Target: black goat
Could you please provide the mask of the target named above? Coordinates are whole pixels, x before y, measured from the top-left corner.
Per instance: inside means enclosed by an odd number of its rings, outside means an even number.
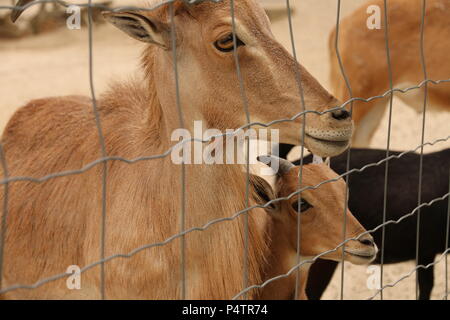
[[[385,171],[385,162],[381,165],[368,168],[362,172],[352,173],[349,177],[349,208],[353,214],[367,230],[373,229],[381,224],[383,220],[383,206]],[[415,153],[406,154],[399,159],[390,160],[389,165],[386,220],[397,220],[417,207],[418,201],[419,164],[420,156]],[[441,253],[447,249],[450,243],[445,243],[447,228],[448,198],[421,209],[418,264],[426,265],[434,261],[436,254]],[[399,223],[386,225],[385,230],[384,263],[389,264],[416,259],[416,237],[417,215],[413,215]],[[422,196],[421,203],[426,203],[449,193],[450,148],[442,151],[424,155],[423,161]],[[308,297],[313,300],[319,300],[330,281],[338,263],[319,259],[310,269],[306,292]],[[350,169],[363,167],[368,164],[378,162],[386,157],[386,151],[373,149],[351,149]],[[420,300],[429,300],[434,281],[433,266],[426,269],[418,268],[419,296]],[[347,152],[331,159],[331,168],[339,174],[346,173]],[[381,249],[382,235],[382,228],[372,234],[378,247]],[[291,147],[284,145],[280,147],[280,155],[286,156]],[[311,162],[312,156],[304,158],[304,164]],[[380,264],[380,254],[374,262]],[[397,155],[401,152],[391,152],[390,155]],[[300,164],[298,159],[295,164]]]

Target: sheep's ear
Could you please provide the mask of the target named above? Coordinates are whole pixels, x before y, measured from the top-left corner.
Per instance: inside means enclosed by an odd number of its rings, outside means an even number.
[[[102,12],[102,14],[106,20],[133,38],[140,41],[158,45],[167,51],[170,47],[170,28],[168,24],[151,18],[136,11],[128,11],[126,12]]]
[[[277,174],[279,176],[286,174],[290,169],[294,167],[294,166],[290,161],[271,155],[266,155],[262,156],[258,156],[257,159],[258,161],[263,163],[272,168]]]
[[[273,189],[269,183],[264,179],[256,175],[250,174],[250,182],[253,188],[254,199],[258,205],[265,206],[264,208],[267,212],[271,214],[275,212],[277,207],[276,203],[272,203],[268,204],[267,203],[276,198],[275,193]]]

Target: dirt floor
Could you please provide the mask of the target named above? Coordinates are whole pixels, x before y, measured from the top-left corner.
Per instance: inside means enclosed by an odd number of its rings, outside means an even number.
[[[83,24],[81,30],[60,29],[54,32],[18,40],[0,40],[0,127],[3,128],[9,118],[16,109],[31,99],[49,96],[72,94],[80,94],[89,95],[88,42],[87,26]],[[328,35],[336,20],[336,0],[304,0],[290,2],[295,11],[294,20],[294,34],[299,60],[325,87],[329,88],[328,74],[329,69],[327,45]],[[93,41],[95,90],[98,94],[106,89],[109,79],[125,79],[137,69],[141,47],[139,43],[123,35],[111,26],[102,25],[95,28]],[[420,145],[420,137],[422,116],[395,99],[394,104],[391,145],[394,150],[408,150]],[[344,299],[365,299],[375,292],[368,289],[366,283],[368,278],[367,267],[354,266],[345,263],[344,292]],[[435,113],[431,112],[427,114],[425,141],[430,141],[448,136],[450,132],[450,112]],[[414,299],[415,274],[392,287],[385,290],[384,299]],[[273,29],[275,35],[287,49],[291,48],[288,26],[286,16],[276,14],[274,18]],[[394,265],[385,266],[385,283],[389,284],[414,269],[414,262]],[[444,293],[444,263],[438,263],[435,272],[435,284],[432,299],[441,299]],[[387,114],[378,129],[370,147],[382,148],[386,146],[387,132]],[[340,299],[340,272],[336,272],[332,282],[325,294],[324,299]],[[345,16],[361,4],[362,0],[347,0],[342,2],[342,14]],[[428,152],[450,147],[449,141],[424,149]],[[123,3],[139,5],[139,1],[119,1]],[[10,0],[0,0],[0,5],[10,4]]]

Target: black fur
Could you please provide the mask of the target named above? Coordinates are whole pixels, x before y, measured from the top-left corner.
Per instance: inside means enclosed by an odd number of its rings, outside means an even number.
[[[383,223],[383,206],[385,171],[385,163],[378,166],[371,167],[360,173],[352,173],[349,177],[349,208],[353,214],[368,231]],[[386,220],[397,220],[417,207],[418,203],[419,163],[420,156],[414,153],[405,155],[399,159],[390,160],[388,183]],[[445,244],[448,206],[448,199],[436,202],[430,207],[421,208],[420,227],[419,264],[426,265],[433,262],[436,255],[446,250],[450,243]],[[387,225],[385,231],[384,264],[390,264],[416,259],[416,235],[417,215],[413,215],[400,223]],[[424,155],[423,162],[422,198],[420,203],[426,203],[449,193],[450,148],[442,151]],[[320,260],[311,267],[306,292],[309,298],[315,300],[320,299],[330,280],[338,263],[331,261]],[[351,149],[350,169],[355,168],[360,168],[368,164],[378,162],[386,157],[386,150],[364,149]],[[418,275],[420,299],[425,300],[429,299],[433,285],[433,266],[426,269],[418,269]],[[339,174],[346,173],[347,152],[331,159],[331,168]],[[372,234],[378,247],[381,249],[382,230],[380,229]],[[288,146],[280,146],[284,156],[287,156]],[[304,160],[304,164],[312,162],[312,157],[308,156]],[[374,262],[380,264],[380,254]],[[390,155],[397,155],[401,152],[391,152]]]

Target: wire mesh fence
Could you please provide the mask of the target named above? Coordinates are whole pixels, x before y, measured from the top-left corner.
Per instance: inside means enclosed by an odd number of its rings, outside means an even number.
[[[242,255],[244,261],[242,274],[233,276],[242,278],[242,290],[227,298],[240,299],[248,299],[252,290],[264,288],[271,283],[296,274],[295,297],[299,296],[300,268],[313,262],[330,253],[342,250],[340,280],[340,298],[344,300],[344,281],[346,274],[344,270],[344,254],[346,243],[382,229],[380,288],[367,299],[382,298],[384,289],[395,286],[403,280],[416,274],[419,269],[426,269],[442,262],[445,266],[445,291],[441,298],[448,299],[448,269],[447,255],[449,251],[450,191],[428,202],[422,201],[422,184],[424,147],[450,141],[450,135],[431,141],[425,141],[425,135],[428,95],[428,88],[430,84],[436,85],[450,83],[450,79],[428,79],[424,43],[424,31],[426,27],[426,16],[427,0],[421,0],[420,57],[423,79],[419,84],[404,89],[396,88],[393,81],[390,49],[388,9],[390,1],[384,0],[384,37],[388,74],[389,90],[380,95],[365,98],[354,96],[340,53],[339,36],[341,17],[341,0],[336,1],[336,36],[334,44],[340,70],[350,98],[339,106],[322,111],[307,109],[301,69],[296,69],[295,78],[300,99],[297,113],[292,117],[273,120],[267,123],[253,120],[249,105],[238,49],[239,43],[234,0],[229,1],[229,15],[232,27],[233,57],[245,121],[244,125],[233,131],[218,135],[211,135],[204,139],[190,138],[175,144],[162,153],[130,159],[108,154],[94,86],[92,8],[99,8],[112,12],[122,12],[130,10],[153,11],[164,5],[169,5],[171,55],[174,62],[172,71],[175,85],[175,101],[180,129],[186,127],[185,118],[186,109],[180,95],[180,76],[177,64],[178,57],[174,5],[178,0],[159,1],[154,7],[143,7],[125,6],[112,8],[89,1],[76,6],[88,8],[89,16],[88,30],[89,38],[89,78],[93,112],[98,133],[101,157],[78,169],[56,172],[41,177],[21,176],[10,176],[2,144],[0,147],[0,158],[4,175],[0,183],[4,188],[0,241],[0,294],[22,289],[34,289],[51,282],[68,277],[72,274],[63,271],[50,277],[45,277],[34,283],[20,283],[4,286],[2,280],[4,276],[4,264],[9,263],[4,258],[5,244],[8,231],[8,208],[11,184],[23,181],[40,184],[64,177],[83,174],[95,167],[101,167],[102,199],[99,231],[100,243],[98,260],[82,267],[80,274],[99,266],[100,297],[107,300],[106,265],[113,260],[130,258],[141,252],[168,245],[175,240],[180,239],[180,289],[178,298],[183,299],[192,298],[188,296],[189,274],[186,270],[186,238],[191,234],[213,229],[213,226],[240,218],[244,219],[243,239],[244,243]],[[246,174],[245,199],[245,209],[235,212],[230,212],[228,217],[210,220],[206,224],[188,228],[186,222],[187,208],[186,165],[183,161],[180,166],[180,198],[173,201],[180,201],[179,232],[168,237],[162,241],[144,244],[131,251],[107,255],[105,246],[107,233],[108,205],[108,162],[119,162],[131,165],[136,163],[169,157],[174,150],[191,142],[208,143],[219,137],[234,136],[247,129],[258,126],[267,128],[284,123],[294,122],[300,119],[303,125],[298,133],[299,141],[305,141],[306,115],[311,114],[321,115],[347,109],[352,113],[354,102],[369,102],[385,98],[389,99],[389,116],[385,158],[358,168],[350,168],[351,151],[347,152],[346,172],[333,179],[324,180],[320,184],[302,187],[302,172],[305,147],[301,146],[300,169],[298,189],[285,197],[278,197],[263,204],[251,205],[250,158],[249,143],[247,147],[245,168]],[[344,178],[348,184],[353,174],[383,165],[385,169],[384,181],[383,218],[381,224],[356,236],[349,237],[346,230],[348,205],[345,200],[342,224],[342,241],[338,246],[313,257],[304,259],[301,255],[301,222],[300,207],[297,217],[297,246],[296,263],[288,272],[269,279],[261,283],[250,283],[249,278],[249,256],[250,244],[249,215],[252,209],[269,207],[273,204],[301,196],[305,191],[317,189],[321,186]],[[385,235],[385,226],[399,224],[411,217],[417,218],[416,245],[416,266],[410,272],[391,283],[386,283],[383,278]],[[424,96],[422,112],[423,118],[420,136],[422,141],[416,148],[396,154],[391,153],[392,114],[394,93],[402,94],[417,90],[423,90]],[[386,216],[388,198],[389,164],[417,151],[420,155],[418,190],[416,207],[396,220],[388,220]],[[419,264],[419,254],[421,215],[421,209],[431,206],[440,201],[448,201],[445,251],[431,264],[423,265]],[[23,1],[21,5],[0,6],[1,11],[25,10],[30,7],[45,3],[54,3],[67,8],[72,3],[56,0],[38,0],[34,1]],[[298,63],[290,0],[280,1],[284,3],[289,26],[289,35],[293,59]],[[202,2],[222,2],[222,0],[184,0],[185,3],[194,6]],[[416,298],[419,298],[418,281],[416,276]],[[347,187],[345,199],[349,197]]]

